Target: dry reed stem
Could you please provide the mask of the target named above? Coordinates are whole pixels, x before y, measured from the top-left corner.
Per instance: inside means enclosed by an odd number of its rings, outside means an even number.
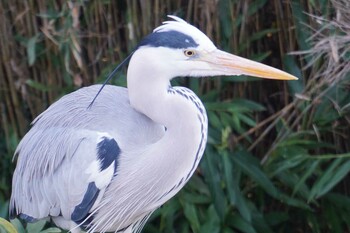
[[[273,28],[273,25],[266,25],[265,14],[275,17],[270,11],[272,7],[277,13],[276,20],[279,30],[276,36],[279,46],[283,45],[283,50],[278,51],[275,60],[280,61],[285,52],[291,50],[295,45],[292,41],[294,37],[290,35],[292,26],[291,14],[285,2],[276,1],[269,3],[254,14],[249,13],[253,2],[241,0],[234,2],[228,1],[228,5],[224,9],[227,14],[227,20],[231,20],[231,33],[229,38],[225,38],[219,8],[222,1],[211,1],[191,0],[187,2],[166,0],[162,2],[158,0],[148,4],[134,0],[126,1],[124,5],[117,1],[91,1],[85,2],[63,1],[39,1],[22,2],[18,1],[0,2],[0,8],[7,12],[1,16],[2,20],[0,44],[2,48],[9,48],[0,51],[0,56],[4,58],[0,70],[4,69],[0,78],[0,84],[4,83],[4,88],[1,88],[2,104],[5,108],[5,113],[8,124],[7,133],[10,128],[19,136],[25,133],[28,127],[28,123],[61,95],[76,88],[97,82],[102,73],[106,73],[130,51],[134,48],[140,39],[163,21],[167,14],[177,14],[194,24],[206,33],[219,47],[223,46],[231,52],[241,51],[239,55],[250,57],[255,54],[277,49],[268,47],[274,44],[274,35],[267,38],[263,38],[264,42],[255,42],[241,50],[241,43],[248,41],[250,36],[266,28]],[[270,84],[266,82],[258,83],[243,82],[232,85],[223,83],[220,79],[213,81],[209,79],[202,79],[199,89],[202,94],[213,89],[226,90],[220,98],[229,99],[238,97],[258,100],[267,99],[270,92],[266,91]],[[36,42],[36,59],[33,65],[28,65],[26,41],[22,42],[14,37],[20,37],[27,40],[36,36],[38,38]],[[289,102],[289,97],[286,91],[280,103],[276,103],[276,108]],[[28,85],[29,80],[44,86],[47,90],[40,90]],[[280,90],[286,90],[286,84],[275,84],[273,89]],[[263,122],[260,127],[250,131],[257,135],[261,134]],[[47,14],[51,12],[57,15],[53,17]],[[13,66],[5,61],[12,61]],[[241,23],[237,23],[241,17]],[[269,60],[270,64],[275,62]]]
[[[338,84],[350,73],[350,63],[348,60],[350,52],[350,6],[349,2],[342,0],[333,0],[332,3],[337,15],[336,19],[328,20],[316,16],[310,15],[311,19],[317,21],[318,28],[313,29],[314,33],[309,39],[313,47],[309,51],[294,52],[290,54],[307,56],[311,58],[309,63],[305,65],[304,69],[310,68],[315,69],[308,78],[305,89],[301,95],[312,99],[304,109],[300,112],[298,105],[305,103],[300,99],[295,99],[291,104],[293,108],[289,105],[284,108],[289,112],[286,120],[284,115],[280,114],[272,124],[273,126],[282,119],[288,125],[285,129],[277,138],[263,158],[261,163],[265,163],[270,155],[276,148],[289,134],[286,129],[293,129],[297,131],[299,126],[303,125],[302,122],[305,118],[308,122],[305,128],[313,127],[316,135],[319,139],[318,133],[311,121],[313,115],[312,111],[314,108],[328,92],[332,87]],[[273,127],[270,126],[261,134],[266,135]],[[250,147],[251,151],[257,144],[257,142]],[[322,61],[320,66],[316,65]],[[257,141],[262,141],[260,137]],[[348,58],[346,58],[346,53]]]

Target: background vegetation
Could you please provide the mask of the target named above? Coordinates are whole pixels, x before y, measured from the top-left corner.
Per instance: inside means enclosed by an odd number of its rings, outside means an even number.
[[[185,233],[280,232],[332,232],[339,233],[350,232],[350,200],[349,196],[350,140],[350,2],[346,0],[191,0],[185,1],[169,0],[139,1],[135,0],[119,1],[108,0],[94,1],[35,0],[21,1],[0,0],[0,125],[0,217],[6,218],[14,165],[11,161],[16,145],[29,128],[30,122],[41,112],[61,96],[81,87],[103,81],[105,77],[136,45],[140,39],[165,20],[167,14],[175,14],[194,24],[207,34],[221,49],[286,70],[299,77],[299,81],[289,82],[258,80],[248,77],[197,80],[179,79],[174,83],[189,86],[200,96],[207,108],[210,122],[208,146],[200,167],[187,186],[174,198],[153,215],[143,232]],[[16,219],[14,224],[19,232],[60,232],[43,221],[33,224],[22,224]],[[118,85],[125,85],[125,72],[112,82]],[[2,224],[0,232],[6,231]]]

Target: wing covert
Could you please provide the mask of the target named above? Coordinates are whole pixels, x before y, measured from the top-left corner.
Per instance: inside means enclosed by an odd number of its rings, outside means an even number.
[[[115,139],[107,136],[108,135],[102,135],[98,140],[96,148],[96,160],[91,163],[91,165],[87,168],[86,172],[90,175],[88,179],[89,183],[81,203],[75,206],[74,210],[71,216],[71,219],[78,224],[80,224],[84,222],[86,218],[89,218],[90,213],[98,203],[101,198],[104,191],[111,181],[116,174],[118,166],[118,159],[120,155],[121,151],[118,144]]]

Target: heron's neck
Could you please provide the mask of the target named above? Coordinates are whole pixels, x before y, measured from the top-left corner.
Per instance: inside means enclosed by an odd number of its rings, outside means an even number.
[[[162,67],[162,61],[150,60],[150,54],[136,51],[130,61],[127,77],[128,79],[128,87],[130,103],[136,110],[144,114],[156,122],[165,126],[169,130],[182,124],[198,123],[196,120],[191,121],[191,118],[197,118],[198,109],[191,99],[186,98],[178,92],[174,92],[170,85],[170,81],[172,74],[167,73],[166,68]],[[199,101],[195,95],[195,98]]]
[[[150,60],[146,53],[139,53],[135,52],[130,62],[127,76],[128,80],[128,89],[130,102],[131,106],[151,119],[155,122],[166,127],[168,136],[171,136],[173,142],[183,143],[186,145],[193,142],[191,138],[197,138],[199,141],[202,136],[202,131],[205,131],[205,139],[206,141],[207,119],[206,112],[199,98],[189,89],[178,87],[170,87],[171,74],[167,73],[165,68],[162,66],[162,62]]]
[[[169,79],[161,68],[149,61],[144,62],[145,59],[138,60],[139,56],[131,60],[128,71],[128,85],[129,97],[131,106],[157,123],[165,126],[167,130],[163,138],[149,147],[148,152],[143,157],[141,167],[148,170],[149,173],[154,172],[154,176],[158,179],[151,181],[160,185],[159,189],[163,189],[163,193],[161,198],[163,201],[175,194],[188,180],[195,170],[203,154],[207,138],[207,119],[206,112],[203,105],[199,99],[191,90],[181,87],[170,87]],[[156,163],[152,163],[146,168],[144,160],[151,161],[158,161],[161,166]]]
[[[154,170],[158,171],[161,174],[167,179],[174,179],[174,183],[179,182],[169,192],[169,197],[178,191],[188,180],[196,169],[203,154],[207,138],[207,117],[205,108],[198,97],[189,89],[182,87],[171,87],[168,82],[163,82],[159,79],[156,83],[149,81],[141,84],[132,81],[128,83],[129,95],[131,105],[138,111],[144,114],[150,118],[155,122],[165,126],[167,130],[163,138],[150,148],[150,156],[156,156],[150,161],[162,161],[163,167],[155,166]],[[173,173],[174,167],[176,165],[181,172]],[[133,73],[128,72],[128,79],[133,77],[129,75]],[[148,79],[150,76],[144,78]],[[157,77],[152,78],[157,79]]]
[[[194,125],[200,127],[200,123],[198,120],[198,114],[203,114],[205,111],[197,96],[195,96],[193,92],[185,88],[175,87],[176,88],[171,87],[169,82],[163,82],[159,79],[157,82],[151,81],[135,84],[138,86],[128,85],[130,102],[132,107],[133,107],[138,111],[144,114],[155,122],[165,126],[169,130],[174,130],[181,127],[188,127],[190,128]],[[155,76],[154,79],[158,79]]]

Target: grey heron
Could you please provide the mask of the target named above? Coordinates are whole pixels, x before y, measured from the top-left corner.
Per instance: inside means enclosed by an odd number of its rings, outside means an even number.
[[[114,232],[133,233],[140,232],[152,212],[174,196],[188,181],[195,171],[201,159],[206,145],[208,124],[206,111],[201,101],[191,90],[184,87],[171,87],[170,80],[179,76],[199,77],[223,75],[232,76],[244,74],[264,78],[287,80],[292,80],[296,77],[274,68],[227,53],[218,49],[208,37],[195,27],[175,16],[168,16],[174,20],[165,22],[142,40],[132,55],[127,72],[127,88],[107,85],[90,108],[86,108],[101,86],[97,85],[82,88],[61,98],[35,119],[29,132],[23,137],[15,153],[18,158],[13,178],[13,185],[10,206],[11,217],[19,217],[30,222],[45,218],[51,218],[57,226],[73,231],[85,230],[89,232]]]

